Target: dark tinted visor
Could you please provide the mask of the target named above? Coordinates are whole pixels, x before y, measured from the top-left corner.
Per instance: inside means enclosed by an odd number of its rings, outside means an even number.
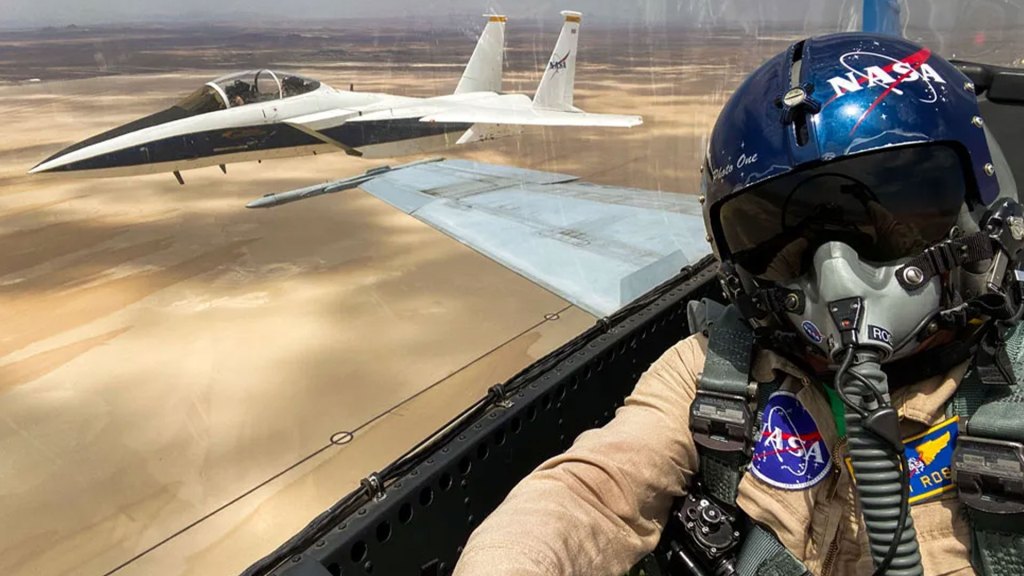
[[[751,274],[776,281],[785,281],[795,278],[808,269],[815,250],[825,242],[840,241],[852,246],[863,260],[874,262],[888,262],[914,255],[947,236],[956,221],[966,195],[966,185],[960,158],[952,148],[943,144],[892,149],[859,155],[774,179],[725,201],[719,209],[714,231],[721,250]]]

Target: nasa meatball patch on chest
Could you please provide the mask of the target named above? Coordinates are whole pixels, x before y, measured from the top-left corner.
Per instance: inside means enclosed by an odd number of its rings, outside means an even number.
[[[831,456],[814,419],[792,392],[779,391],[770,396],[764,408],[759,435],[756,439],[749,469],[756,477],[774,487],[789,490],[798,490],[812,487],[826,477],[832,466]]]

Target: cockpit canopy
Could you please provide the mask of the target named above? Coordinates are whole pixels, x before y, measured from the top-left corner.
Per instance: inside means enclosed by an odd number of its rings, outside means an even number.
[[[310,92],[320,87],[320,82],[290,72],[277,72],[267,69],[260,69],[231,74],[213,80],[183,99],[176,106],[194,115],[261,102],[276,100]]]

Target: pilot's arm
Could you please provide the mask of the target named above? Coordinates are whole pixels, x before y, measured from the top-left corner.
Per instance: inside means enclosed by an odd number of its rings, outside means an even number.
[[[620,576],[656,546],[674,498],[680,496],[697,468],[698,457],[688,427],[690,405],[694,397],[698,373],[702,370],[707,339],[699,336],[688,338],[667,351],[640,379],[632,394],[605,427],[583,433],[568,451],[545,462],[516,486],[503,503],[473,532],[455,570],[455,576],[511,576],[541,575]]]

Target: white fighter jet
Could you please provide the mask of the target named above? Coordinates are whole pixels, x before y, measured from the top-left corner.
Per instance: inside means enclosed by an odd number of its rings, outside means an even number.
[[[513,134],[521,126],[586,126],[631,127],[641,124],[641,116],[585,113],[573,105],[573,87],[581,13],[563,10],[564,25],[535,95],[501,93],[503,64],[505,16],[491,14],[454,94],[428,98],[420,98],[341,90],[299,75],[263,69],[239,73],[213,80],[172,107],[85,140],[60,151],[31,169],[30,173],[74,172],[79,175],[106,176],[172,172],[182,184],[181,170],[218,165],[224,170],[227,163],[340,151],[367,158],[409,155]]]

